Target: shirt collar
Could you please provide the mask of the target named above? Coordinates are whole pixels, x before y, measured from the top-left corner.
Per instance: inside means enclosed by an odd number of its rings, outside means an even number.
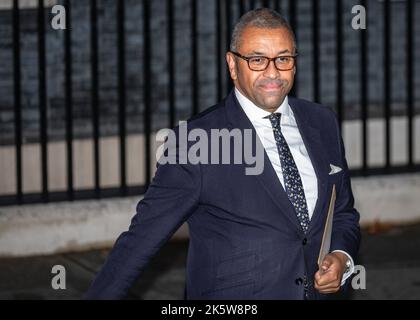
[[[257,106],[250,100],[246,97],[235,87],[235,94],[237,98],[239,103],[244,111],[251,122],[259,120],[271,114],[271,113]],[[286,117],[287,117],[291,114],[291,110],[288,101],[288,96],[286,96],[283,101],[281,105],[279,106],[275,112],[280,113]]]

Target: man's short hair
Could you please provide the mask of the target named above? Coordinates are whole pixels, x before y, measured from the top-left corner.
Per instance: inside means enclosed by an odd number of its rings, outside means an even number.
[[[250,11],[243,15],[236,24],[233,30],[230,45],[230,50],[236,52],[237,52],[240,42],[242,34],[245,28],[252,27],[270,29],[285,28],[289,31],[292,36],[295,49],[296,49],[296,41],[294,33],[291,27],[286,19],[280,14],[274,10],[267,8],[259,8]]]

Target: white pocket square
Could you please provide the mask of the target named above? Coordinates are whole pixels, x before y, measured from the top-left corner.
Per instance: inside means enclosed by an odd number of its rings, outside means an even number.
[[[332,175],[337,173],[343,170],[340,167],[330,164],[331,172],[330,170],[329,175]]]

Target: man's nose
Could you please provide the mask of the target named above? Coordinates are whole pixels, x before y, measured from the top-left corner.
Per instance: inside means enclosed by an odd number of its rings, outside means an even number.
[[[275,61],[273,60],[271,60],[268,65],[265,71],[264,72],[264,76],[271,79],[276,79],[279,77],[280,73],[278,69],[277,69],[275,65]]]

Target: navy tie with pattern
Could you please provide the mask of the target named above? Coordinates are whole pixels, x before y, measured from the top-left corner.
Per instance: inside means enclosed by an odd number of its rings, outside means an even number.
[[[289,199],[293,206],[297,215],[297,217],[304,232],[306,233],[308,229],[310,220],[305,196],[303,186],[299,172],[288,145],[281,131],[280,123],[281,115],[280,113],[272,113],[271,115],[266,117],[270,120],[272,125],[275,139],[279,154],[282,170],[284,181],[285,190]]]

